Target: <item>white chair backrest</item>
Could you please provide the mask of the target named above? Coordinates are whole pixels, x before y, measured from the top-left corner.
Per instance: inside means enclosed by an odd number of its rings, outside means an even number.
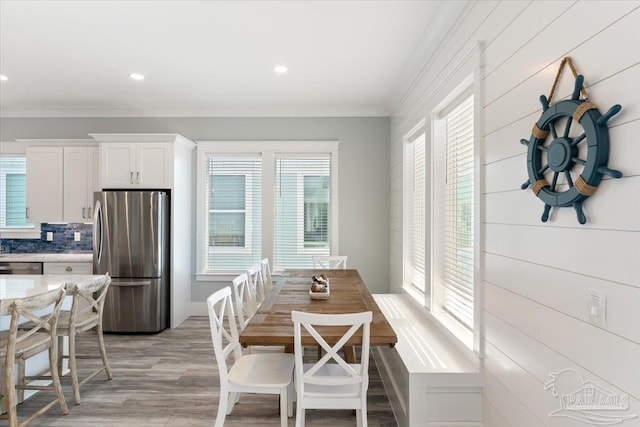
[[[348,256],[323,256],[319,255],[312,257],[313,263],[313,268],[324,269],[346,269]]]
[[[360,384],[358,395],[365,394],[368,387],[368,366],[369,360],[370,326],[372,319],[372,312],[341,314],[321,314],[292,311],[292,318],[294,325],[294,346],[296,381],[301,393],[304,394],[305,384],[314,384],[328,386],[335,386],[355,384]],[[303,360],[302,327],[306,330],[326,353],[312,366],[308,369],[304,369]],[[358,343],[361,347],[361,360],[359,365],[349,365],[338,353],[360,328],[362,328],[362,340]],[[342,327],[351,326],[338,342],[332,346],[324,339],[314,326]],[[333,360],[344,370],[344,375],[322,375],[321,368],[332,360]],[[329,391],[328,396],[332,396]]]
[[[263,283],[266,293],[270,292],[273,287],[273,282],[271,269],[268,257],[261,260],[261,268]]]
[[[234,278],[232,282],[233,293],[235,301],[240,331],[244,329],[257,310],[257,304],[255,292],[250,283],[247,273],[243,273]]]
[[[93,323],[97,323],[102,316],[107,292],[111,282],[111,278],[108,273],[102,277],[68,287],[67,288],[67,293],[73,296],[72,304],[69,322],[74,323],[76,319],[88,313],[95,318]],[[83,299],[85,304],[80,303]]]
[[[16,348],[20,348],[20,345],[24,342],[28,342],[29,338],[40,332],[47,332],[51,337],[55,337],[58,316],[60,311],[65,293],[63,287],[51,290],[39,295],[15,299],[0,299],[0,315],[6,316],[10,316],[9,336],[7,342],[6,355],[13,354]],[[26,332],[18,335],[19,325],[21,318],[25,318],[34,323],[33,327]],[[53,305],[53,309],[50,313],[43,316],[38,311],[48,307]]]
[[[231,296],[231,291],[227,286],[211,295],[207,299],[207,303],[213,347],[219,371],[221,382],[228,382],[228,368],[226,362],[227,357],[233,353],[235,362],[242,357],[242,353],[233,308],[233,302]]]
[[[256,300],[256,305],[259,306],[263,302],[266,297],[266,291],[264,285],[261,269],[261,263],[256,263],[247,270],[247,274],[249,279],[249,283],[255,296]]]

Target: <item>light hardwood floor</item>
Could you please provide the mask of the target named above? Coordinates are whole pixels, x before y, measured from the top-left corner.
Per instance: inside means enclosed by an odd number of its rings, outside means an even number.
[[[111,427],[120,426],[152,427],[213,426],[218,402],[219,383],[207,317],[191,317],[178,328],[153,335],[127,335],[105,334],[106,346],[114,378],[109,382],[103,373],[81,387],[82,405],[75,406],[69,381],[62,381],[70,412],[66,417],[60,414],[59,407],[54,407],[30,426]],[[231,415],[226,418],[225,426],[279,426],[278,396],[244,394]],[[370,383],[368,395],[368,421],[370,427],[396,427],[397,425],[373,358],[370,360]],[[355,415],[349,410],[308,410],[306,420],[307,427],[324,426],[340,427],[356,425]],[[50,392],[41,392],[18,406],[18,413],[24,415],[36,409]],[[96,340],[87,332],[79,337],[79,354],[97,354]],[[99,364],[99,360],[78,360],[81,376]],[[309,352],[309,357],[317,356],[313,347]],[[289,425],[294,427],[295,417],[289,419]]]

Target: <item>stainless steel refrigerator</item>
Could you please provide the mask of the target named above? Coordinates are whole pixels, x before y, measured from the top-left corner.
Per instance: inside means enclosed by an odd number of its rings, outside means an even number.
[[[162,191],[131,191],[123,190],[98,192],[94,194],[95,205],[94,216],[93,257],[95,274],[110,274],[112,281],[105,302],[103,322],[105,332],[141,333],[155,333],[166,329],[169,325],[170,257],[169,259],[170,242],[169,193]]]

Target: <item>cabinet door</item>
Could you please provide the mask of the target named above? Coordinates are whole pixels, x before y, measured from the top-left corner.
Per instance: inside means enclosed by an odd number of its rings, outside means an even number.
[[[27,147],[26,151],[27,157],[27,222],[63,222],[63,147]]]
[[[137,146],[137,155],[136,182],[140,188],[154,188],[158,189],[171,188],[172,178],[173,174],[172,169],[173,160],[172,155],[172,144],[168,143],[138,143]]]
[[[136,169],[135,165],[136,161],[135,144],[118,143],[100,144],[101,172],[101,187],[104,189],[111,189],[132,188],[136,187],[135,175]]]
[[[88,199],[89,187],[89,178],[91,175],[88,147],[64,147],[64,220],[68,222],[88,222],[90,219],[88,209],[90,203]]]

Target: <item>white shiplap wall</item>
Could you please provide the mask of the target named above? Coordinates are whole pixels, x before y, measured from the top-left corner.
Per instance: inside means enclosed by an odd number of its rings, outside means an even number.
[[[431,57],[398,94],[391,125],[391,168],[390,281],[393,291],[399,292],[402,280],[402,144],[403,136],[432,110],[476,66],[469,55],[478,41],[484,41],[482,166],[483,279],[484,294],[483,311],[484,375],[484,418],[486,426],[583,426],[588,424],[566,418],[549,417],[549,413],[561,406],[557,398],[543,388],[551,372],[571,368],[618,395],[629,395],[631,408],[622,415],[640,414],[640,225],[640,55],[640,1],[481,1],[468,3]],[[603,112],[618,102],[624,110],[610,121],[611,152],[609,166],[625,173],[621,180],[604,179],[597,193],[583,204],[589,223],[578,225],[574,209],[564,208],[552,212],[552,220],[544,225],[540,220],[544,204],[530,192],[518,189],[526,179],[526,148],[518,140],[529,138],[531,127],[541,114],[539,95],[548,94],[560,61],[563,56],[571,56],[584,77],[590,98]],[[607,327],[601,328],[587,322],[587,307],[590,289],[607,294]],[[556,100],[570,95],[574,83],[567,69],[556,94]],[[622,426],[640,426],[640,417],[625,421]]]

